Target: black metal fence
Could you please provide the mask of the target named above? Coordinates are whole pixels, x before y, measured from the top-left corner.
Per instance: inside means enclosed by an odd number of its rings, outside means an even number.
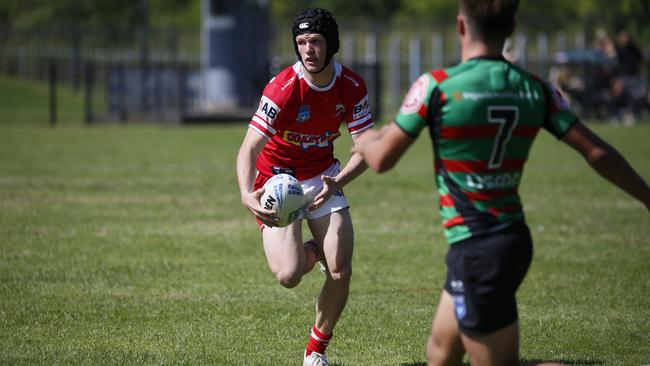
[[[0,32],[0,72],[22,78],[50,84],[51,121],[56,121],[56,85],[66,85],[84,96],[84,115],[87,123],[114,121],[180,121],[196,103],[198,92],[197,80],[199,72],[199,30],[179,29],[152,29],[147,32],[146,39],[138,32],[107,33],[104,29],[82,29],[72,28],[51,30],[44,29]]]
[[[85,118],[88,123],[140,121],[180,122],[194,120],[217,120],[220,116],[208,108],[201,87],[205,82],[201,68],[201,29],[152,28],[146,31],[110,32],[104,29],[85,29],[71,28],[52,30],[0,31],[0,72],[57,85],[66,84],[85,97]],[[454,29],[449,27],[433,29],[418,28],[404,29],[377,27],[366,29],[345,27],[341,28],[341,50],[337,58],[363,76],[367,83],[375,119],[388,118],[397,111],[402,98],[416,77],[427,70],[448,66],[459,60],[460,52]],[[554,82],[559,72],[568,69],[583,81],[587,94],[593,87],[595,65],[591,59],[578,60],[569,65],[559,57],[571,50],[590,50],[593,36],[582,33],[559,31],[553,34],[538,34],[518,33],[508,41],[507,52],[514,61],[539,75]],[[296,60],[288,33],[271,30],[269,76]],[[252,102],[236,111],[220,111],[222,119],[247,119],[254,107]],[[56,112],[56,88],[52,87],[51,111]],[[587,113],[600,105],[577,106]],[[576,97],[573,103],[586,103]],[[641,69],[647,75],[647,63]]]

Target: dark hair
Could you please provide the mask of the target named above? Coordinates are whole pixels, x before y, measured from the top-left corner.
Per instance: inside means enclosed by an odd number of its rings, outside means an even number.
[[[460,11],[466,18],[469,24],[471,34],[485,41],[494,40],[503,40],[511,35],[514,30],[515,22],[515,17],[520,0],[460,0]]]
[[[327,44],[327,59],[324,65],[328,65],[333,55],[337,53],[339,49],[339,35],[337,22],[332,14],[327,10],[320,8],[309,8],[300,12],[295,16],[292,27],[293,41],[296,54],[300,60],[300,56],[295,38],[299,35],[307,33],[315,33],[323,35]]]

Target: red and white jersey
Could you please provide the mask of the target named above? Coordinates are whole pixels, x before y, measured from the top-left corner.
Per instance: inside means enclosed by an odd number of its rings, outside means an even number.
[[[269,82],[265,88],[257,111],[248,126],[269,139],[257,160],[256,167],[261,174],[271,176],[280,169],[291,170],[299,180],[311,178],[326,170],[335,160],[333,152],[333,141],[340,136],[339,127],[345,122],[349,133],[353,135],[373,126],[369,105],[367,89],[361,77],[338,62],[334,62],[335,76],[330,84],[324,87],[318,87],[306,79],[303,68],[299,61],[292,66],[287,67]]]

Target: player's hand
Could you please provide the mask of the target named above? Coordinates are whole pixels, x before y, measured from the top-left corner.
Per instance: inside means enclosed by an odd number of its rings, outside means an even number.
[[[309,210],[312,211],[322,206],[331,196],[337,192],[342,188],[335,178],[328,176],[324,175],[320,177],[324,184],[323,188],[319,194],[315,198],[313,204],[308,207]]]
[[[241,201],[244,206],[258,219],[263,222],[266,226],[273,227],[278,226],[279,219],[276,215],[275,211],[266,209],[261,206],[260,201],[261,196],[265,192],[263,187],[255,191],[250,193],[243,193],[241,197]]]

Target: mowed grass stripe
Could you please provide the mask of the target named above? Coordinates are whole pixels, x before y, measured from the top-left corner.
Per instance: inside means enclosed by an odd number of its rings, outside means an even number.
[[[14,124],[0,127],[0,358],[2,364],[178,364],[263,365],[299,363],[313,317],[314,303],[323,277],[316,271],[306,276],[298,289],[286,290],[277,285],[268,271],[255,221],[240,205],[235,173],[235,157],[246,126],[234,125],[194,128],[68,126],[54,129]],[[580,157],[542,132],[527,164],[521,191],[535,243],[535,260],[519,294],[523,359],[563,360],[570,364],[638,365],[650,362],[650,278],[648,274],[650,225],[646,209],[593,173]],[[419,365],[424,363],[424,344],[445,274],[443,241],[433,183],[430,143],[424,134],[395,170],[381,176],[369,171],[345,189],[352,206],[356,237],[352,294],[329,351],[331,360],[340,365]],[[621,150],[646,178],[650,178],[649,124],[625,128],[595,126],[596,130]],[[340,159],[347,161],[350,139],[344,135],[337,144]]]

